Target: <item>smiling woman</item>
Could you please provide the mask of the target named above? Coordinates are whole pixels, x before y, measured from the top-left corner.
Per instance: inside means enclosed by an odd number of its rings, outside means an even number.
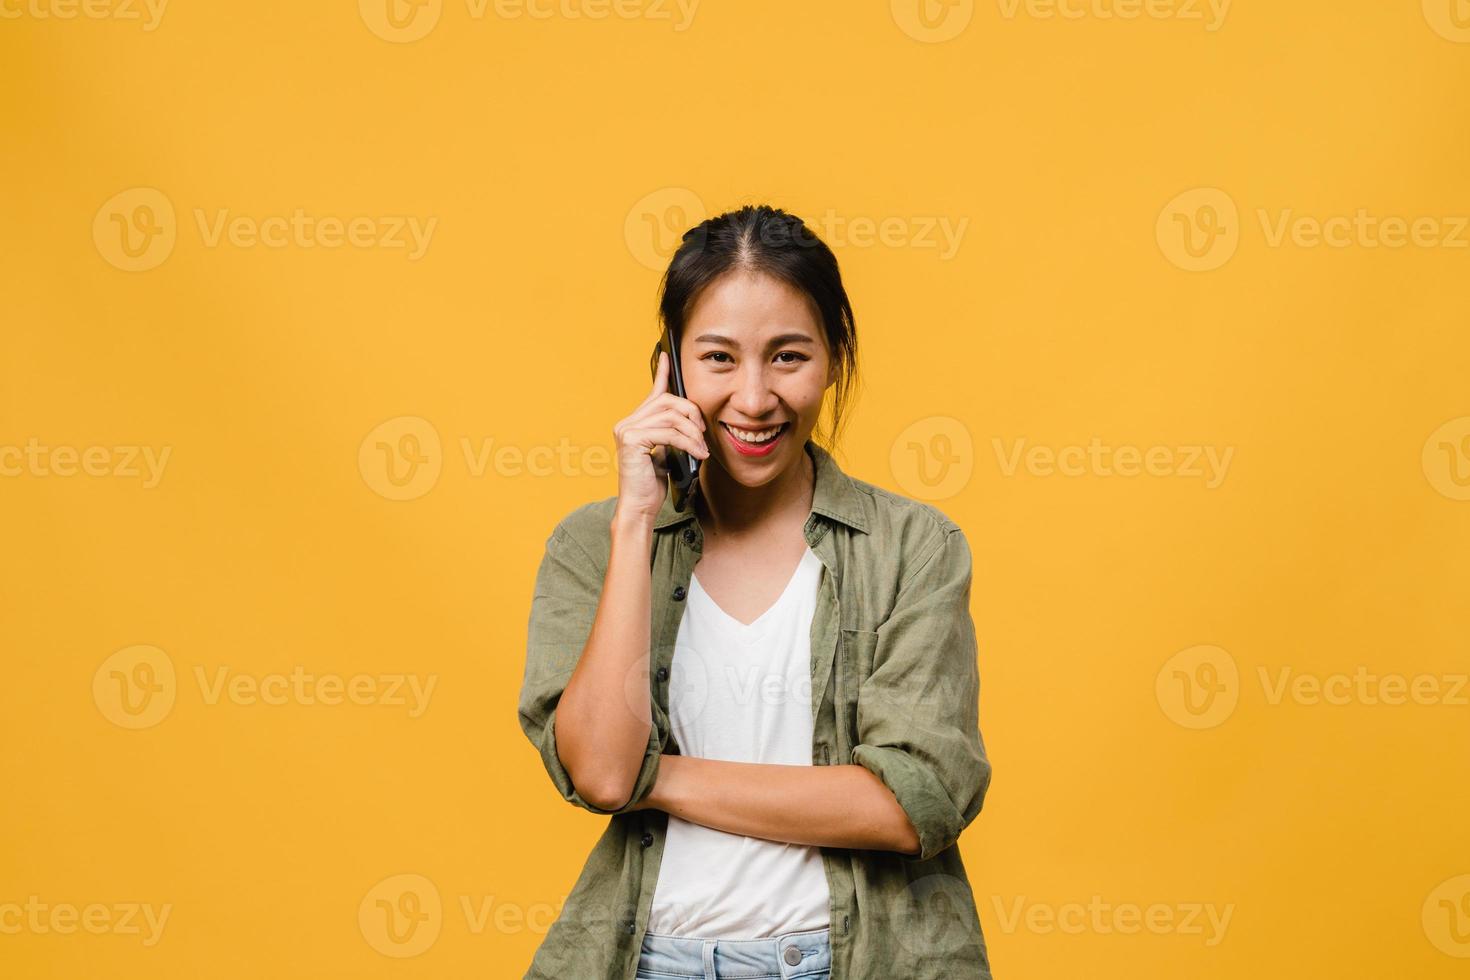
[[[957,839],[980,812],[991,774],[979,728],[976,640],[970,612],[971,554],[963,531],[936,508],[847,476],[814,436],[831,404],[830,444],[840,429],[856,364],[855,320],[832,251],[795,216],[762,205],[723,214],[687,231],[665,274],[659,312],[678,360],[686,394],[671,392],[668,356],[658,358],[652,391],[615,429],[620,493],[579,507],[555,525],[536,577],[518,719],[563,799],[612,819],[526,974],[528,978],[787,977],[811,980],[877,975],[923,980],[991,977],[986,947]],[[658,448],[686,451],[702,459],[692,509],[677,509]]]

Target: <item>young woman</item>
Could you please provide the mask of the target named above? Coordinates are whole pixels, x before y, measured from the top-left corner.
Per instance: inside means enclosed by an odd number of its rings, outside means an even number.
[[[670,392],[668,358],[660,354],[652,391],[614,430],[619,466],[618,496],[580,506],[555,525],[536,578],[518,718],[564,800],[612,818],[525,976],[547,980],[768,978],[949,980],[991,977],[986,947],[957,839],[981,809],[992,774],[978,726],[977,642],[970,613],[971,555],[964,532],[936,508],[847,476],[813,437],[831,388],[834,443],[857,364],[854,319],[833,253],[797,217],[762,205],[723,214],[687,231],[663,279],[659,314],[676,336],[687,399]],[[675,510],[666,476],[671,447],[700,458],[699,481],[686,511]]]

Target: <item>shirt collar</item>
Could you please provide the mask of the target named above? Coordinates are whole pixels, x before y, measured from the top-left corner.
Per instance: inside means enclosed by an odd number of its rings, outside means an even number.
[[[814,483],[812,512],[843,523],[863,532],[868,532],[860,495],[851,478],[844,473],[829,452],[808,438],[804,447],[814,462]],[[671,483],[654,524],[655,531],[678,525],[695,517],[692,506],[681,513],[674,508]]]

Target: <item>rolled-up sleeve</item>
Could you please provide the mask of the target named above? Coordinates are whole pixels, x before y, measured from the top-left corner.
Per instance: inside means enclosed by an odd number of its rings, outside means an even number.
[[[623,813],[647,797],[655,782],[667,727],[653,724],[632,795],[620,809],[606,809],[589,802],[578,791],[558,755],[555,732],[556,708],[589,637],[599,600],[606,562],[599,563],[575,540],[562,521],[550,534],[536,577],[528,626],[527,655],[518,702],[519,725],[539,753],[544,767],[564,800],[597,814]]]
[[[878,628],[871,674],[862,681],[858,691],[856,743],[851,760],[871,770],[892,791],[917,832],[921,844],[918,855],[895,852],[910,860],[928,860],[951,846],[980,812],[992,775],[978,723],[979,684],[975,628],[969,606],[972,572],[971,552],[963,532],[952,524],[942,527],[900,590],[890,617]]]

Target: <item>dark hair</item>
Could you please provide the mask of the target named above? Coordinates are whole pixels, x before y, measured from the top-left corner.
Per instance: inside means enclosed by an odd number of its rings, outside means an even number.
[[[662,324],[682,334],[688,314],[703,289],[729,272],[744,271],[766,274],[797,289],[810,299],[824,328],[828,351],[836,366],[835,393],[832,403],[832,424],[827,437],[815,440],[831,451],[839,440],[857,369],[854,315],[832,250],[797,217],[777,208],[747,205],[706,220],[685,232],[660,283],[659,313]]]

